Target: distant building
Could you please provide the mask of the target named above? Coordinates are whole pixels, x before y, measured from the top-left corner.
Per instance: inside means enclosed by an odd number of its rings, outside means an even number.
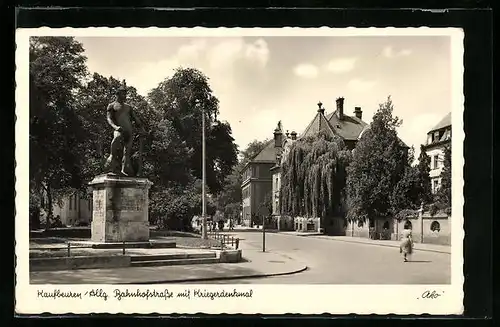
[[[275,163],[275,156],[274,141],[272,140],[267,142],[262,150],[251,160],[247,163],[242,172],[242,221],[244,225],[251,226],[255,220],[260,214],[259,209],[265,202],[267,196],[271,197],[272,188],[271,169]]]
[[[52,210],[53,219],[59,218],[62,225],[65,226],[78,226],[90,224],[93,209],[92,198],[87,198],[83,196],[78,192],[73,193],[65,196],[62,199],[58,200],[53,199]],[[48,196],[44,190],[40,193],[41,221],[45,220],[48,214],[45,209],[48,204]]]
[[[451,111],[436,125],[427,133],[427,139],[424,148],[425,151],[430,158],[430,172],[432,192],[435,193],[439,188],[441,184],[441,172],[444,165],[444,148],[451,145]]]
[[[60,204],[55,204],[53,207],[53,216],[55,217],[59,216],[63,225],[68,226],[74,226],[85,225],[90,224],[92,217],[92,198],[88,199],[83,197],[76,192],[74,194],[67,196],[63,198]]]

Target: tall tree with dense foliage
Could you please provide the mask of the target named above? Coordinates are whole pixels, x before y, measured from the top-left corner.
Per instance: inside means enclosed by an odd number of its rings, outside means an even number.
[[[397,116],[393,116],[394,106],[389,96],[387,101],[379,106],[368,129],[363,133],[354,150],[352,161],[348,168],[347,188],[349,208],[348,219],[364,221],[371,218],[388,217],[393,213],[395,204],[391,199],[398,184],[406,173],[414,173],[408,170],[408,152],[399,139],[396,130],[402,122]]]
[[[350,152],[346,148],[343,140],[338,137],[331,137],[321,132],[314,136],[306,137],[298,140],[292,144],[288,155],[282,165],[280,199],[280,212],[286,215],[293,216],[323,217],[343,214],[344,189],[346,184],[346,169],[350,160]]]
[[[208,78],[200,71],[192,68],[178,68],[173,76],[160,83],[148,96],[149,102],[154,111],[158,113],[160,120],[164,120],[179,138],[184,141],[190,152],[182,158],[194,177],[198,179],[202,179],[202,111],[206,116],[206,180],[211,193],[215,195],[221,191],[226,176],[230,174],[237,161],[237,150],[230,125],[226,122],[222,122],[216,119],[219,112],[219,102],[213,93],[208,82]]]
[[[48,214],[47,225],[52,215],[52,208],[55,198],[69,188],[78,188],[83,184],[82,172],[82,163],[80,154],[75,150],[85,135],[85,131],[77,114],[77,103],[75,95],[82,87],[82,82],[87,75],[86,58],[83,53],[83,45],[71,37],[31,37],[29,51],[30,117],[30,180],[33,188],[44,192],[48,199],[46,209]]]
[[[404,168],[404,172],[400,179],[396,184],[393,190],[390,198],[391,210],[392,215],[398,220],[406,219],[410,216],[415,216],[416,212],[419,208],[421,203],[422,193],[420,170],[420,166],[412,166],[414,159],[414,150],[413,147],[409,149],[408,154],[407,164]]]
[[[152,130],[152,139],[150,157],[145,161],[151,165],[145,169],[155,178],[151,193],[151,218],[171,228],[189,229],[192,215],[200,215],[201,209],[202,147],[202,114],[205,113],[206,139],[206,179],[209,193],[212,197],[207,199],[207,215],[215,212],[215,197],[223,191],[224,184],[237,162],[237,148],[234,142],[230,125],[217,119],[219,102],[211,90],[207,77],[200,71],[190,68],[179,68],[172,77],[166,79],[148,94],[148,101],[151,110],[155,115],[156,124]],[[176,202],[167,205],[165,201]]]
[[[451,164],[452,157],[451,146],[447,146],[444,150],[444,155],[443,168],[440,175],[441,179],[441,184],[435,196],[435,202],[438,209],[442,210],[448,214],[452,213],[451,212],[451,181],[452,177]]]
[[[419,190],[420,194],[419,199],[420,203],[426,205],[432,202],[433,198],[432,194],[432,190],[430,174],[430,167],[431,159],[427,154],[423,145],[421,145],[419,158],[418,161],[418,168]]]

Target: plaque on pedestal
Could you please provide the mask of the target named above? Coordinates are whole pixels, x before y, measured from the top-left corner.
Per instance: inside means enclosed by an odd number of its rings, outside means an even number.
[[[91,238],[92,242],[106,243],[127,242],[149,242],[148,199],[149,188],[152,184],[148,179],[144,178],[119,176],[106,174],[97,176],[88,184],[93,187],[93,213],[91,227]]]

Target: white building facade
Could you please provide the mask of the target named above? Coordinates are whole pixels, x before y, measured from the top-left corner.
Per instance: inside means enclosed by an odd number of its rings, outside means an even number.
[[[444,150],[447,146],[451,146],[451,113],[448,113],[438,124],[427,133],[427,138],[424,149],[430,158],[430,173],[432,192],[435,194],[441,185],[441,173],[444,166]]]

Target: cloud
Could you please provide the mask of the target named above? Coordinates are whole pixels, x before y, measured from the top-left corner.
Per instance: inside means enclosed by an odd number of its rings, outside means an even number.
[[[327,66],[327,70],[334,73],[343,73],[348,72],[354,69],[357,59],[358,58],[338,58],[330,61]]]
[[[387,57],[388,58],[392,58],[404,56],[409,56],[412,52],[412,50],[408,49],[403,49],[399,51],[395,51],[392,46],[386,46],[382,51],[383,56]]]
[[[129,78],[130,84],[135,86],[140,94],[145,95],[152,89],[154,88],[162,81],[166,78],[172,76],[177,68],[181,66],[188,66],[177,59],[175,57],[167,59],[156,62],[148,63],[142,66],[140,70],[135,74]]]
[[[177,57],[184,61],[196,61],[200,60],[200,56],[203,51],[208,47],[207,41],[205,40],[195,40],[186,45],[181,46],[178,50],[176,56]]]
[[[267,44],[263,39],[259,39],[251,43],[244,42],[243,38],[232,38],[219,40],[215,39],[195,39],[188,43],[179,47],[174,54],[160,61],[143,63],[138,69],[136,73],[130,78],[130,82],[134,84],[138,89],[139,93],[145,95],[160,82],[174,74],[176,68],[182,67],[185,68],[189,67],[196,68],[211,77],[211,83],[216,85],[223,89],[233,84],[233,78],[236,70],[246,67],[251,67],[251,69],[262,68],[266,66],[269,59],[270,52]]]
[[[246,60],[250,62],[256,63],[261,67],[265,67],[269,58],[269,50],[267,44],[263,39],[259,39],[252,43],[245,43],[242,38],[231,39],[226,40],[215,45],[208,51],[207,58],[209,62],[209,66],[214,69],[225,69],[229,66],[233,65],[237,60]]]
[[[318,69],[315,65],[304,63],[305,64],[300,64],[295,67],[294,70],[295,75],[305,78],[309,78],[309,79],[317,77],[318,73]]]
[[[354,90],[359,92],[363,91],[367,91],[373,88],[373,87],[377,85],[377,81],[361,79],[360,78],[357,78],[350,80],[347,85],[350,88]]]
[[[255,43],[249,44],[245,47],[245,57],[250,60],[258,63],[262,66],[265,67],[269,59],[269,51],[266,40],[260,39],[259,39],[254,42]]]

